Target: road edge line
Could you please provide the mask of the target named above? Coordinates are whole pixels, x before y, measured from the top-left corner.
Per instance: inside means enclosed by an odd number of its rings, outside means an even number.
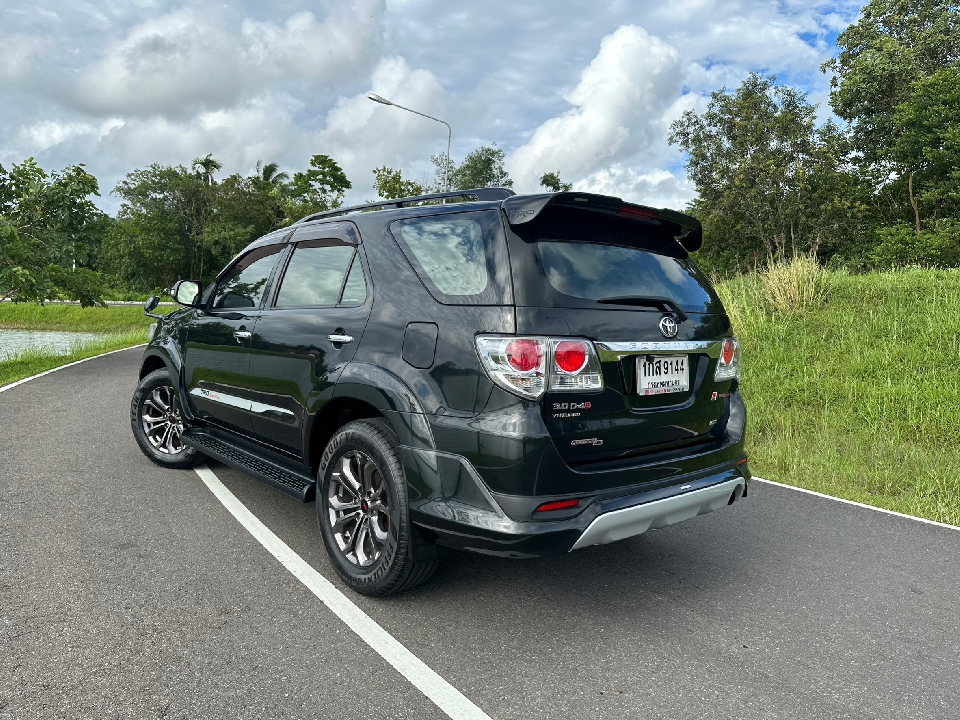
[[[360,638],[453,720],[492,720],[482,710],[403,645],[285,543],[245,506],[220,480],[205,463],[193,469],[218,500],[253,537]]]
[[[127,350],[146,346],[147,342],[138,344],[95,355],[52,368],[46,371],[0,386],[0,393],[4,392],[27,382],[44,376],[60,370],[64,369],[92,360]]]
[[[960,526],[953,525],[903,513],[822,493],[795,486],[777,482],[756,476],[751,479],[764,483],[839,502],[890,515],[956,531],[960,531]]]

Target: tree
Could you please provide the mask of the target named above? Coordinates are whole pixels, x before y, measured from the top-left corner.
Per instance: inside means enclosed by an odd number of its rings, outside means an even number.
[[[563,183],[558,172],[547,172],[542,175],[539,182],[542,187],[549,191],[555,193],[572,191],[572,183]]]
[[[853,144],[866,166],[873,167],[878,177],[883,177],[889,161],[889,154],[899,132],[895,120],[896,108],[913,94],[915,83],[956,63],[960,57],[960,6],[948,0],[871,0],[863,9],[861,18],[838,36],[840,53],[822,66],[822,71],[835,73],[831,83],[831,106],[837,115],[851,123]]]
[[[212,165],[192,172],[183,166],[164,166],[154,163],[147,168],[133,171],[117,184],[113,193],[123,200],[117,216],[118,224],[105,240],[103,252],[105,267],[119,278],[141,289],[167,287],[179,278],[202,278],[206,266],[203,249],[204,230],[211,212],[217,186],[212,181]]]
[[[334,209],[342,206],[345,191],[353,187],[338,163],[328,155],[318,154],[311,157],[309,169],[303,172],[296,172],[290,185],[286,211],[287,219],[292,222],[311,214]]]
[[[921,216],[925,216],[935,222],[946,217],[960,217],[960,65],[943,69],[912,84],[910,97],[896,107],[893,116],[894,142],[891,155],[899,172],[908,177],[908,194],[914,215],[915,231],[918,237],[922,230]]]
[[[729,270],[753,264],[766,257],[787,252],[817,251],[832,254],[847,251],[849,238],[859,229],[858,222],[864,210],[861,187],[843,164],[847,153],[844,136],[832,122],[817,128],[814,108],[802,92],[776,84],[776,78],[752,73],[734,93],[714,92],[706,111],[701,116],[690,110],[672,125],[671,143],[679,145],[687,154],[686,171],[697,187],[698,197],[691,209],[703,222],[707,241],[701,254],[711,260],[718,269]]]
[[[279,171],[279,165],[273,161],[265,164],[259,159],[256,164],[256,169],[255,178],[264,184],[272,186],[277,186],[289,180],[289,173]]]
[[[99,195],[97,180],[80,165],[68,166],[62,173],[47,174],[30,158],[8,171],[0,164],[0,298],[38,302],[62,296],[79,301],[85,306],[99,303],[102,278],[89,267],[109,220],[92,202],[91,197]]]
[[[513,183],[504,166],[505,152],[494,144],[487,146],[482,146],[469,153],[459,166],[451,160],[449,164],[449,182],[451,190],[463,190],[488,187],[512,187]],[[435,155],[430,157],[435,167],[435,186],[438,191],[442,191],[445,174],[447,170],[447,155]]]
[[[208,153],[204,158],[195,158],[192,163],[192,167],[197,178],[206,186],[212,186],[215,184],[214,173],[222,169],[222,163],[212,157],[212,153]]]
[[[384,166],[373,170],[374,178],[374,187],[379,197],[385,199],[392,199],[422,195],[428,192],[428,188],[415,181],[403,179],[401,171]]]

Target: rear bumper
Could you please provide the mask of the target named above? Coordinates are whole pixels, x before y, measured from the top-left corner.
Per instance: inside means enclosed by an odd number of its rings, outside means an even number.
[[[663,527],[690,519],[698,515],[713,511],[731,503],[742,496],[746,483],[744,478],[726,480],[711,486],[662,499],[601,514],[593,520],[570,550],[574,550],[589,546],[610,543],[654,529]]]
[[[745,495],[750,475],[745,466],[730,463],[674,478],[672,485],[624,495],[594,499],[575,516],[557,520],[517,521],[508,516],[490,493],[484,493],[484,499],[471,504],[452,498],[438,499],[413,504],[410,517],[417,525],[435,534],[439,545],[503,557],[524,558],[558,555],[587,546],[613,542],[640,534],[652,528],[661,528],[721,508]],[[463,468],[477,477],[467,462]]]

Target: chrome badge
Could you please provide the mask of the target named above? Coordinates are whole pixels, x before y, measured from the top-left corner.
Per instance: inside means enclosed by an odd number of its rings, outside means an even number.
[[[666,338],[672,338],[676,337],[679,331],[679,325],[673,317],[665,315],[660,319],[659,328],[662,335]]]

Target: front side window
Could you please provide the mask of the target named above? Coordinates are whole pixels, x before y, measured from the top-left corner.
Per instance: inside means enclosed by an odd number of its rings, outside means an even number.
[[[304,307],[337,305],[344,285],[344,281],[356,253],[353,246],[339,244],[335,245],[304,242],[295,248],[281,282],[275,307]],[[360,269],[360,282],[363,282],[362,269]]]
[[[448,213],[395,221],[392,230],[405,255],[430,292],[441,302],[453,304],[497,304],[510,301],[505,290],[509,285],[509,268],[499,216],[496,211],[473,211],[471,212]]]
[[[212,306],[213,309],[253,309],[259,307],[271,275],[278,259],[282,245],[273,245],[268,247],[255,250],[238,261],[218,283]]]

